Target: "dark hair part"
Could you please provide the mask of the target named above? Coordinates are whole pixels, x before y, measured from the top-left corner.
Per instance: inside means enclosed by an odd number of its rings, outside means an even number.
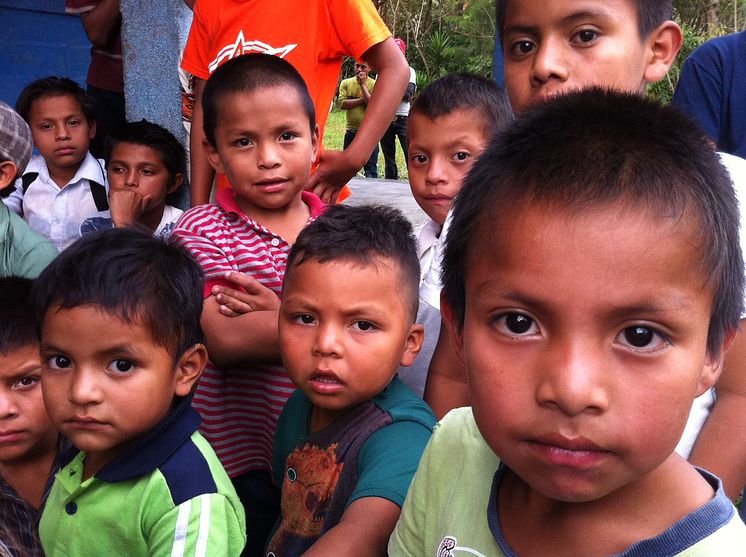
[[[20,94],[16,102],[16,110],[26,122],[28,122],[33,103],[44,98],[69,95],[75,99],[89,124],[94,123],[95,119],[92,100],[82,88],[74,81],[68,78],[51,76],[36,80],[25,87]]]
[[[311,131],[316,128],[316,115],[314,106],[305,82],[296,69],[288,62],[276,56],[261,54],[248,54],[231,59],[217,68],[207,81],[202,95],[203,127],[207,141],[215,146],[215,131],[219,117],[223,97],[230,94],[243,93],[251,93],[258,89],[286,85],[296,89],[301,104],[308,117]]]
[[[402,296],[410,306],[413,323],[417,314],[420,271],[412,225],[399,210],[381,205],[348,206],[338,204],[328,209],[325,214],[310,224],[299,234],[288,258],[285,279],[285,285],[294,268],[308,261],[323,263],[335,261],[349,261],[363,266],[376,264],[377,259],[387,259],[396,264],[400,271],[400,291],[390,293],[394,296]]]
[[[626,0],[633,3],[638,15],[638,29],[640,37],[643,39],[647,38],[650,33],[664,22],[672,19],[673,15],[672,0]],[[505,15],[508,2],[517,0],[496,0],[496,19],[498,28],[502,34],[505,24]]]
[[[140,323],[149,329],[155,342],[167,349],[176,361],[188,348],[202,341],[201,323],[203,276],[200,265],[182,248],[155,238],[144,230],[129,228],[114,228],[86,235],[67,248],[44,270],[36,281],[33,292],[34,309],[39,323],[43,323],[44,315],[54,306],[64,309],[93,304],[129,323]]]
[[[106,139],[104,149],[104,158],[108,167],[114,148],[121,143],[126,143],[147,146],[159,153],[161,160],[169,173],[170,183],[178,173],[186,177],[186,153],[184,147],[171,132],[159,125],[143,119],[137,122],[130,122],[113,130]]]
[[[473,124],[483,126],[490,136],[510,123],[513,117],[508,98],[506,92],[495,81],[469,73],[458,73],[444,76],[434,81],[427,86],[412,103],[409,115],[421,114],[432,120],[449,114],[457,110],[478,110],[482,117]]]
[[[31,292],[33,281],[27,278],[13,276],[0,278],[0,353],[6,356],[14,350],[31,345],[35,345],[39,343],[36,316],[31,307]]]
[[[476,236],[495,228],[505,207],[517,212],[523,204],[548,206],[575,211],[611,204],[623,204],[661,219],[695,219],[698,224],[703,267],[714,292],[707,347],[710,355],[717,356],[726,333],[737,328],[743,307],[743,262],[739,244],[739,217],[737,200],[728,174],[700,128],[674,109],[636,95],[593,88],[579,93],[563,95],[529,109],[513,126],[496,137],[471,169],[455,203],[453,220],[446,243],[442,275],[444,295],[457,323],[463,325],[465,309],[465,279]]]

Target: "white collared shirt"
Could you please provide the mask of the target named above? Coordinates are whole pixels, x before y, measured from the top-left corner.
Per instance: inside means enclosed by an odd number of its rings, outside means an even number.
[[[14,193],[3,200],[9,208],[24,218],[33,229],[48,239],[61,251],[80,236],[80,226],[86,218],[103,214],[97,210],[91,190],[90,181],[104,185],[108,193],[108,184],[102,160],[96,159],[88,152],[80,167],[73,178],[62,189],[53,181],[43,158],[39,154],[32,159],[23,174],[38,173],[38,177],[31,183],[24,194],[21,179],[16,180]]]

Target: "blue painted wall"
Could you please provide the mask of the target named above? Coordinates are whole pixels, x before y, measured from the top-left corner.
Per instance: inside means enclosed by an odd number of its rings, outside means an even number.
[[[90,57],[90,46],[78,16],[64,15],[64,0],[0,0],[0,100],[13,105],[22,88],[35,79],[49,75],[69,76],[84,86]]]

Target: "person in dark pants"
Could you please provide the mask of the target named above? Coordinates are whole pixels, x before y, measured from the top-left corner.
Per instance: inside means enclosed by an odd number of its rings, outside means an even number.
[[[339,94],[339,107],[346,112],[346,128],[342,148],[347,149],[351,144],[363,119],[367,105],[371,97],[371,93],[375,84],[375,80],[369,76],[370,66],[363,59],[355,62],[355,76],[344,80],[340,83]],[[377,178],[378,144],[363,167],[366,178]]]
[[[398,179],[398,170],[396,160],[396,139],[398,138],[406,161],[408,148],[407,145],[407,124],[410,105],[410,101],[416,89],[416,71],[410,66],[410,76],[408,85],[401,102],[396,111],[394,120],[391,123],[382,138],[380,143],[384,158],[385,164],[385,179]],[[394,41],[400,49],[406,56],[406,43],[401,39],[397,37]]]

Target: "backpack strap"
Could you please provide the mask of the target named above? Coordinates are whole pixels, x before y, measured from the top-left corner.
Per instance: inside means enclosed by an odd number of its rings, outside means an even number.
[[[105,187],[101,184],[95,181],[89,180],[90,188],[91,193],[95,204],[98,211],[101,212],[105,211],[109,209],[108,196]]]
[[[23,175],[21,179],[22,181],[22,192],[25,194],[28,189],[33,182],[38,178],[39,174],[38,172],[30,172]]]

